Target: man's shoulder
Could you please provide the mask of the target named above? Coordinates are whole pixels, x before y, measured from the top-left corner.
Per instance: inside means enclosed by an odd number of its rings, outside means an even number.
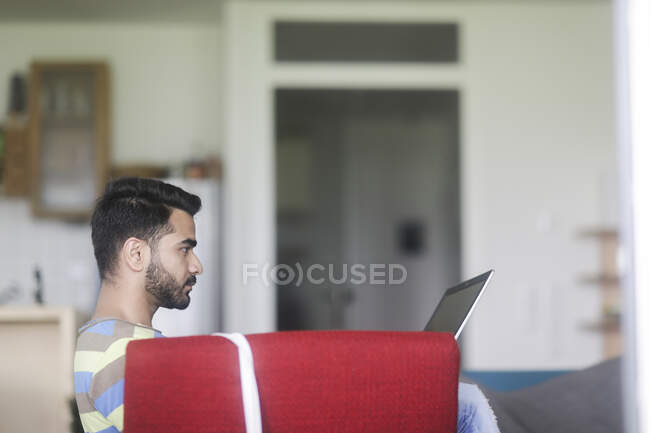
[[[118,340],[124,338],[132,338],[137,339],[163,337],[160,331],[148,326],[130,322],[116,318],[100,318],[88,322],[81,327],[78,331],[79,335],[78,340]]]
[[[79,329],[75,358],[75,372],[83,371],[95,374],[104,367],[124,356],[126,351],[126,346],[131,340],[140,339],[155,338],[163,335],[159,331],[145,326],[114,318],[107,318],[90,321]]]
[[[90,321],[80,328],[74,360],[75,386],[78,392],[85,392],[92,401],[106,395],[119,394],[124,375],[126,351],[126,347],[131,340],[154,338],[161,335],[156,329],[114,318],[106,318]],[[112,397],[111,402],[116,400]]]

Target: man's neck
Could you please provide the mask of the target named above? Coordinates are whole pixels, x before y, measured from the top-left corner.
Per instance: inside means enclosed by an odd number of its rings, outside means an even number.
[[[150,302],[143,290],[138,290],[125,284],[113,284],[107,281],[102,282],[95,312],[92,319],[108,318],[108,317],[121,319],[136,324],[140,324],[152,327],[152,319],[157,307]]]

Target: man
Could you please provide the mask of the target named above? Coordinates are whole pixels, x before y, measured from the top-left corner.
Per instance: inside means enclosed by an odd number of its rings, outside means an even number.
[[[135,339],[162,337],[160,332],[152,328],[152,319],[158,307],[184,309],[190,304],[190,292],[203,268],[193,249],[197,244],[193,217],[201,208],[201,198],[158,180],[135,178],[123,178],[107,184],[104,195],[97,202],[91,221],[93,246],[101,280],[101,287],[94,315],[91,320],[80,329],[74,363],[75,394],[84,431],[90,433],[114,433],[123,431],[123,401],[125,354],[127,343]]]
[[[128,342],[137,339],[163,337],[160,332],[152,328],[152,318],[159,307],[183,309],[189,305],[191,289],[202,270],[202,265],[192,250],[197,244],[193,217],[201,207],[200,198],[163,182],[149,179],[125,178],[109,183],[102,198],[98,201],[92,217],[92,241],[101,279],[101,288],[93,319],[80,329],[74,363],[75,394],[84,431],[88,433],[120,433],[123,429],[123,412],[125,353]],[[476,386],[460,383],[459,388],[459,406],[458,431],[464,433],[499,433],[494,416],[485,397]]]

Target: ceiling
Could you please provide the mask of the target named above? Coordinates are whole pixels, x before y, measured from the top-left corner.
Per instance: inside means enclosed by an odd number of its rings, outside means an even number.
[[[221,11],[224,0],[0,0],[0,22],[31,21],[133,22],[190,23],[211,23],[218,22],[221,18]],[[531,0],[489,0],[495,3],[512,3],[525,4]],[[569,2],[569,0],[535,0],[536,2],[563,3]],[[608,2],[612,0],[570,0],[572,2]],[[447,0],[447,2],[461,1],[465,3],[473,1],[484,2],[488,0]],[[442,0],[415,0],[425,2],[434,2]],[[302,2],[312,0],[294,0]],[[245,0],[229,0],[233,1],[247,1]],[[353,0],[359,2],[368,0]],[[398,0],[386,1],[393,2]]]
[[[203,22],[207,23],[219,21],[222,0],[0,0],[0,22],[15,21],[76,21],[109,22],[139,22],[196,23]]]

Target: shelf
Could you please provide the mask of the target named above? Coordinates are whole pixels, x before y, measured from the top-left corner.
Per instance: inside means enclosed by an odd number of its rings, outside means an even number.
[[[621,322],[620,315],[616,314],[612,314],[603,317],[603,319],[595,322],[591,322],[583,324],[582,328],[586,330],[595,332],[608,334],[609,333],[617,333],[621,332]]]
[[[579,278],[579,283],[584,285],[601,286],[600,288],[605,289],[616,290],[620,289],[621,280],[619,276],[615,275],[606,275],[586,275]]]
[[[577,280],[581,285],[589,286],[600,291],[601,303],[601,311],[600,318],[596,318],[592,321],[583,324],[579,327],[586,331],[600,334],[602,342],[603,355],[607,358],[620,355],[622,349],[620,300],[621,296],[621,277],[617,263],[619,243],[619,235],[616,227],[604,225],[588,227],[577,232],[579,238],[593,242],[598,249],[599,261],[599,269],[593,272],[578,276]]]
[[[593,227],[595,228],[585,229],[578,232],[578,236],[582,238],[597,238],[606,239],[617,240],[619,236],[617,229],[612,227]]]

